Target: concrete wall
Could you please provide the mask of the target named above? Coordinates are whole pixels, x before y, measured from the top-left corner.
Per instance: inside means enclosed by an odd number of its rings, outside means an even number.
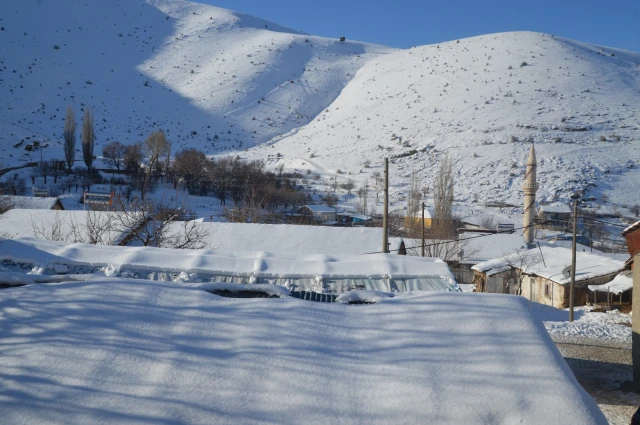
[[[472,264],[462,264],[458,262],[447,262],[458,283],[470,284],[474,284],[474,270],[471,270]]]

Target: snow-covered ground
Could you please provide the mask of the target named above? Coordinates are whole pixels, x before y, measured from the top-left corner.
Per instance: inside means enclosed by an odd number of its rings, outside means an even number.
[[[358,424],[422,423],[426,420],[441,424],[529,423],[560,424],[607,424],[594,402],[578,384],[540,322],[530,314],[527,300],[512,296],[453,293],[427,293],[383,299],[377,304],[362,306],[316,303],[290,298],[262,299],[224,299],[193,285],[102,278],[92,281],[27,286],[0,291],[2,367],[0,400],[3,422],[14,424],[167,423],[208,424],[212,423],[277,424],[327,423]]]
[[[548,332],[556,341],[568,341],[585,339],[615,342],[630,346],[631,342],[631,316],[615,310],[604,312],[592,312],[592,307],[586,306],[576,307],[574,311],[574,322],[569,322],[569,309],[561,310],[535,303],[531,303],[534,315],[543,321]]]

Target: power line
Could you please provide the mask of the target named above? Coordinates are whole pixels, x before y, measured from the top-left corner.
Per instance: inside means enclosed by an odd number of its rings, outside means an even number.
[[[489,233],[489,234],[476,235],[471,237],[454,240],[442,240],[442,242],[433,243],[424,245],[426,247],[437,246],[445,244],[461,242],[469,240],[478,238],[492,236],[496,234]],[[369,255],[373,254],[386,253],[382,251],[378,251],[376,252],[369,252],[360,255]],[[417,249],[423,246],[421,243],[420,245],[411,247],[406,247],[407,250],[412,249]],[[522,226],[524,227],[514,228],[513,231],[526,229],[532,226]],[[388,252],[395,252],[400,250],[398,248],[393,250],[389,250]]]
[[[623,225],[615,223],[613,223],[605,221],[587,217],[582,216],[581,219],[593,221],[617,227],[623,228],[627,228],[629,226],[627,225]]]

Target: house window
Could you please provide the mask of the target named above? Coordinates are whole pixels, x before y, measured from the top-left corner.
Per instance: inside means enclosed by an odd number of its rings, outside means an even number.
[[[549,298],[551,297],[551,290],[550,285],[549,283],[545,283],[545,296]]]

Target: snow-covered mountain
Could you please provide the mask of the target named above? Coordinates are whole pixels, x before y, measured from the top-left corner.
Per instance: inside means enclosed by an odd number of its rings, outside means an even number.
[[[41,157],[39,152],[24,149],[35,140],[45,144],[44,157],[62,158],[61,138],[65,108],[73,104],[79,117],[85,105],[91,105],[97,123],[97,152],[112,139],[127,143],[142,140],[153,129],[163,128],[173,143],[173,151],[195,146],[211,154],[231,153],[250,158],[271,158],[270,164],[313,169],[330,177],[340,171],[358,182],[371,182],[385,155],[392,158],[391,181],[397,194],[403,191],[413,170],[429,185],[440,158],[447,151],[454,157],[457,178],[456,199],[464,203],[503,201],[520,204],[522,178],[529,142],[535,141],[539,159],[540,201],[566,200],[577,190],[602,201],[603,194],[619,206],[638,203],[637,188],[640,182],[640,54],[577,42],[544,34],[524,32],[494,34],[403,50],[351,41],[316,37],[236,12],[180,0],[11,0],[0,3],[0,146],[3,167]]]
[[[4,165],[39,157],[40,153],[24,151],[24,147],[34,140],[44,140],[50,147],[44,150],[45,157],[61,157],[61,137],[67,104],[74,106],[79,119],[85,105],[90,105],[95,116],[98,148],[112,139],[130,143],[144,139],[151,130],[162,128],[174,144],[173,151],[194,145],[211,153],[243,148],[266,141],[308,123],[333,101],[359,68],[371,59],[393,51],[389,48],[363,43],[316,37],[249,16],[219,8],[180,0],[62,0],[53,2],[38,0],[7,0],[0,4],[0,107],[0,144],[16,148],[3,149],[0,160]]]
[[[530,141],[536,144],[540,188],[538,199],[544,202],[568,199],[572,193],[588,188],[588,196],[600,197],[604,193],[617,204],[639,203],[640,178],[640,54],[590,45],[539,33],[516,32],[482,36],[401,51],[374,60],[362,67],[335,102],[308,125],[278,143],[277,148],[285,157],[301,158],[329,172],[350,171],[355,179],[373,181],[371,173],[378,170],[384,155],[393,158],[391,181],[401,190],[414,170],[430,186],[443,153],[451,152],[457,173],[456,199],[467,203],[497,201],[521,203],[521,188]],[[375,165],[364,169],[367,160]]]

